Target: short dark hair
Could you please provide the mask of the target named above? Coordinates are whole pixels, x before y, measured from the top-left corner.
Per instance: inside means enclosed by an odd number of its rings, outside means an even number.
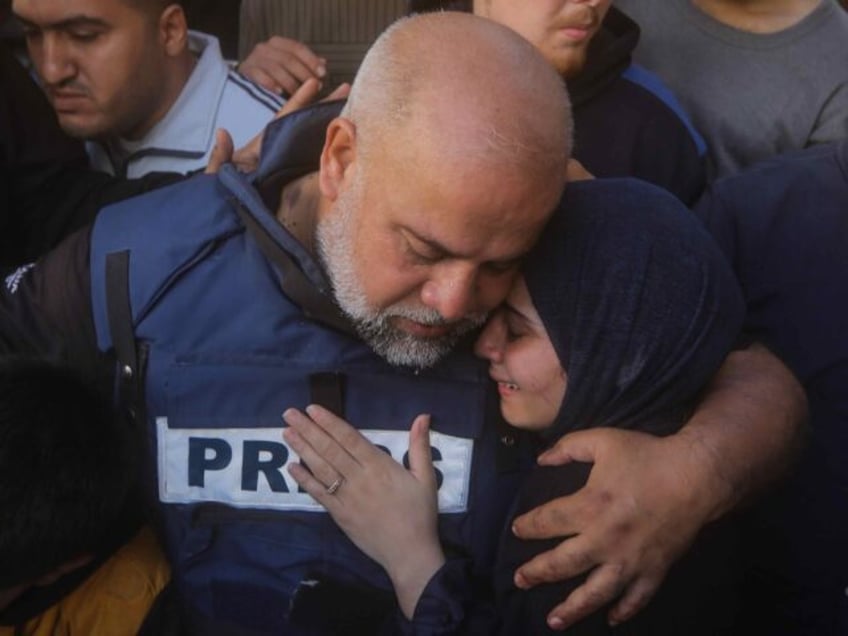
[[[17,357],[0,359],[0,564],[0,587],[10,587],[34,580],[51,572],[72,559],[101,551],[109,533],[126,506],[136,475],[130,446],[132,437],[128,425],[118,421],[107,401],[70,369],[44,360]]]

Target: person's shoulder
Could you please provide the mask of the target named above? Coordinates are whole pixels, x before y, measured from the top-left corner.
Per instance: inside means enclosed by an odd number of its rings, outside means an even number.
[[[271,92],[252,81],[234,69],[229,69],[227,76],[227,81],[225,89],[242,100],[256,104],[258,107],[263,108],[274,114],[286,102],[281,96]]]
[[[201,238],[214,231],[219,219],[227,219],[227,227],[230,222],[230,202],[232,195],[222,186],[219,175],[196,174],[131,198],[119,201],[103,208],[97,217],[94,226],[95,240],[105,235],[112,235],[116,240],[142,244],[149,239],[152,246],[164,243],[165,238],[196,235]],[[158,233],[166,233],[157,240]]]
[[[714,183],[713,190],[737,194],[741,203],[758,199],[783,199],[788,192],[805,197],[815,197],[822,192],[822,186],[827,190],[835,188],[848,190],[848,138],[838,142],[817,145],[801,150],[785,153],[762,161],[738,173],[726,176]],[[758,186],[752,190],[752,185]]]
[[[622,87],[629,90],[629,99],[633,107],[643,112],[646,117],[652,116],[668,125],[685,131],[697,149],[699,155],[703,156],[707,149],[705,140],[697,130],[691,120],[688,114],[672,91],[656,74],[637,64],[631,64],[622,75]]]
[[[216,127],[226,129],[230,134],[236,147],[241,147],[262,131],[267,124],[272,121],[275,115],[285,102],[281,97],[270,92],[233,70],[228,70],[216,121]]]
[[[822,24],[826,24],[830,28],[840,31],[844,33],[848,30],[848,12],[835,1],[831,0],[821,0],[820,6],[816,10],[821,16]]]
[[[284,103],[282,97],[268,91],[237,72],[222,56],[217,38],[211,35],[195,31],[190,32],[191,49],[201,57],[192,75],[193,81],[215,87],[216,94],[215,99],[220,102],[218,110],[227,112],[235,109],[244,120],[259,116],[265,116],[269,120]]]
[[[696,214],[711,228],[731,225],[737,228],[746,241],[769,247],[791,244],[815,250],[817,245],[830,242],[834,236],[843,236],[847,219],[844,202],[848,199],[848,139],[841,142],[820,145],[770,158],[736,174],[715,181],[695,207]]]

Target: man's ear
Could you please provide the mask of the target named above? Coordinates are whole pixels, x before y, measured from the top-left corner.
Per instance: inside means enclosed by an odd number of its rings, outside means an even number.
[[[183,8],[178,4],[170,4],[162,12],[159,19],[159,35],[165,51],[168,56],[175,57],[183,53],[188,45],[188,28],[185,14]]]
[[[322,195],[333,202],[338,196],[346,181],[351,180],[356,160],[356,126],[346,118],[338,117],[331,122],[327,128],[324,147],[321,154],[319,174],[319,185]]]

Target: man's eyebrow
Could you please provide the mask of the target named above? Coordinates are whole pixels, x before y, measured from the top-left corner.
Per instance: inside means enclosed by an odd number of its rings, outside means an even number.
[[[410,228],[404,228],[404,231],[417,240],[427,246],[435,252],[444,257],[460,259],[467,258],[463,254],[452,251],[451,249],[435,240],[422,236]],[[498,265],[509,266],[516,265],[522,261],[526,255],[524,253],[515,256],[511,256],[495,261],[487,261]]]
[[[40,30],[68,30],[76,28],[107,28],[111,24],[100,18],[83,14],[73,15],[56,22],[45,24],[36,24],[17,14],[15,14],[19,22],[25,27]]]
[[[421,235],[409,228],[405,228],[406,232],[415,239],[441,255],[449,257],[459,258],[461,255],[454,253],[446,246],[433,239],[428,238]]]

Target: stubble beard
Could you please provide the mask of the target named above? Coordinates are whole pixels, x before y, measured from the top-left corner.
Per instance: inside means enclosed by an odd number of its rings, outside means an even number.
[[[427,325],[444,325],[448,323],[436,310],[421,306],[409,306],[398,303],[382,309],[371,306],[368,302],[363,285],[356,272],[354,260],[354,244],[356,211],[361,199],[363,178],[357,177],[354,183],[340,194],[330,215],[316,225],[316,243],[319,256],[332,285],[336,302],[353,323],[358,333],[374,352],[392,365],[422,369],[433,366],[449,353],[463,336],[482,325],[486,318],[484,314],[472,315],[454,323],[452,329],[443,336],[426,338],[415,336],[393,325],[393,318],[403,318]]]

